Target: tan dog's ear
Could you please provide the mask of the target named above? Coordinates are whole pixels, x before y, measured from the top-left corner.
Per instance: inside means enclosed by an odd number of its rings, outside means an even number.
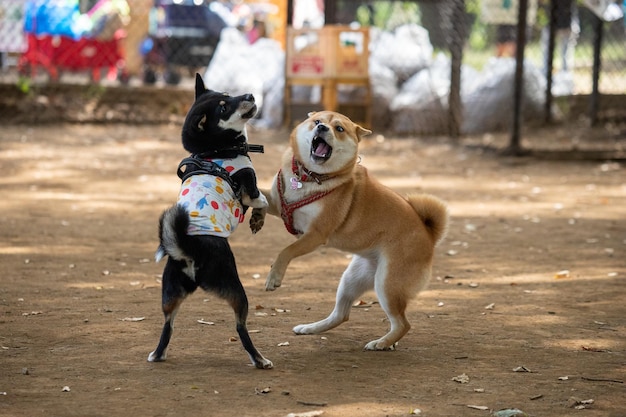
[[[372,131],[364,128],[359,125],[356,125],[356,129],[357,139],[359,142],[361,141],[362,137],[366,136],[372,133]]]
[[[310,111],[307,115],[308,118],[312,117],[313,115],[317,113],[318,112],[313,111],[311,113]]]

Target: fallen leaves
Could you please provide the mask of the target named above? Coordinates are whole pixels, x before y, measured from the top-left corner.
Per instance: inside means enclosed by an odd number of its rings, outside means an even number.
[[[145,319],[145,317],[124,317],[126,318],[122,318],[121,321],[128,322],[137,322],[144,321]]]
[[[378,304],[378,301],[372,301],[356,300],[352,305],[353,308],[368,308],[376,304]]]
[[[569,408],[573,408],[579,410],[585,409],[594,404],[595,401],[592,399],[582,400],[575,397],[570,397],[568,400],[568,406]]]
[[[467,405],[468,408],[472,408],[473,409],[485,411],[485,410],[489,410],[489,407],[485,406],[475,405]]]
[[[312,411],[296,413],[290,413],[285,416],[286,417],[316,417],[321,415],[325,412],[321,410],[314,410]]]
[[[568,270],[561,270],[555,274],[555,279],[562,279],[569,278],[570,276],[570,271]]]
[[[288,309],[273,307],[275,308],[271,308],[269,313],[264,311],[257,311],[253,314],[257,317],[277,316],[278,314],[289,313],[292,311]],[[256,305],[255,309],[258,310],[264,310],[265,308],[264,306],[260,305]]]
[[[469,376],[464,373],[463,374],[453,377],[452,380],[453,381],[463,384],[469,383],[470,379]]]
[[[328,405],[327,404],[326,402],[320,402],[306,401],[298,400],[297,403],[301,405],[310,406],[319,406],[323,407]]]
[[[528,417],[528,414],[518,409],[504,409],[493,413],[492,416],[495,417]]]

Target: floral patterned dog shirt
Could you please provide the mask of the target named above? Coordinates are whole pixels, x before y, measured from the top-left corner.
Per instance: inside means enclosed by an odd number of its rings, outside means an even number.
[[[190,223],[188,229],[188,235],[210,235],[228,237],[244,219],[244,210],[239,200],[228,182],[217,176],[205,174],[199,174],[187,178],[182,184],[178,200],[178,204],[186,209],[190,216]],[[244,168],[252,168],[252,161],[246,156],[239,156],[232,159],[205,159],[213,162],[223,168],[231,175]]]

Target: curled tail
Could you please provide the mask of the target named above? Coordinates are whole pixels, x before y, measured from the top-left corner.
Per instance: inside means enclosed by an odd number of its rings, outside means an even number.
[[[441,200],[434,196],[425,194],[413,195],[408,197],[408,202],[421,219],[425,226],[435,245],[442,241],[447,232],[449,214],[446,204]]]
[[[155,259],[158,263],[166,254],[174,259],[179,260],[190,260],[191,257],[187,254],[183,247],[184,238],[187,234],[187,230],[189,225],[189,216],[186,210],[182,207],[176,204],[164,211],[159,222],[159,232],[160,244],[155,254]]]

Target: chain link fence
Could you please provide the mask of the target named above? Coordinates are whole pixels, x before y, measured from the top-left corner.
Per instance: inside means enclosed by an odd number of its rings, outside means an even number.
[[[190,100],[195,72],[203,74],[208,87],[223,91],[255,93],[261,109],[257,125],[270,128],[282,126],[292,96],[314,108],[332,103],[345,112],[356,111],[353,102],[365,103],[369,111],[366,123],[378,131],[415,135],[468,134],[509,129],[513,116],[513,97],[518,0],[485,0],[349,1],[325,2],[310,0],[278,0],[237,2],[193,0],[0,0],[0,84],[3,120],[18,120],[21,113],[25,121],[59,120],[76,120],[153,122],[183,115]],[[546,122],[546,90],[549,82],[554,99],[548,112],[559,119],[586,116],[594,86],[601,95],[599,109],[601,118],[622,121],[626,119],[626,32],[622,2],[593,0],[528,0],[523,93],[523,113],[525,124]],[[285,71],[293,61],[293,52],[285,56],[291,41],[297,54],[311,47],[315,31],[323,26],[325,19],[327,24],[354,24],[369,28],[366,46],[353,36],[344,36],[339,40],[349,53],[367,54],[368,89],[348,83],[291,85]],[[297,28],[311,29],[307,36],[287,37],[287,20]],[[329,57],[322,52],[307,60],[313,67]],[[555,20],[552,12],[563,2],[568,8]],[[552,60],[547,53],[552,26],[554,53]],[[285,97],[285,83],[293,90]],[[154,113],[156,106],[167,115]],[[594,79],[594,64],[599,73]],[[38,111],[28,110],[31,103]]]

